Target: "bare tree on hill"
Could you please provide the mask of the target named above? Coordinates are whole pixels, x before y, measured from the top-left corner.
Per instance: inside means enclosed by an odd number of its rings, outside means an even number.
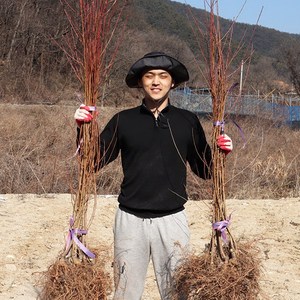
[[[290,78],[296,93],[299,97],[300,95],[300,60],[299,62],[300,54],[300,48],[291,48],[285,51],[285,58],[288,69],[290,74]]]

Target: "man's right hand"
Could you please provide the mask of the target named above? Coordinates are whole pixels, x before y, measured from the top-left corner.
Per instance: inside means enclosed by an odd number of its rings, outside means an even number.
[[[93,115],[88,111],[90,110],[89,106],[86,106],[83,104],[75,111],[74,118],[79,128],[83,123],[87,123],[89,122],[93,119]]]

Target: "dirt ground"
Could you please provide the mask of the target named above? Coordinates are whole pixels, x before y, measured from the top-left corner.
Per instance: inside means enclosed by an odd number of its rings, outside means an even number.
[[[0,299],[23,299],[27,300],[36,299],[37,293],[36,282],[51,263],[55,261],[64,246],[65,237],[67,233],[69,219],[72,212],[71,196],[67,194],[43,195],[7,195],[0,195],[0,212],[1,228],[0,243],[1,247],[0,268]],[[228,211],[232,213],[231,231],[236,238],[244,241],[253,240],[260,250],[263,273],[260,281],[263,293],[259,299],[293,300],[300,299],[300,198],[269,200],[227,200]],[[112,228],[115,210],[117,206],[116,197],[98,197],[96,213],[87,236],[89,246],[105,245],[112,250]],[[189,201],[186,206],[192,235],[192,246],[195,251],[201,253],[210,239],[209,202],[203,201],[199,202]],[[159,298],[152,269],[150,265],[143,300],[155,300]]]

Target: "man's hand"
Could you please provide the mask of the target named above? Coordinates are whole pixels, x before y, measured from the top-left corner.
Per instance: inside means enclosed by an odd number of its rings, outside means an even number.
[[[83,104],[81,104],[79,108],[75,111],[74,118],[75,119],[78,126],[79,128],[83,123],[87,122],[86,123],[90,122],[93,118],[92,114],[90,112],[90,107]]]
[[[217,144],[220,149],[224,151],[226,155],[230,153],[233,149],[233,144],[231,139],[228,135],[224,134],[221,134],[217,139]]]

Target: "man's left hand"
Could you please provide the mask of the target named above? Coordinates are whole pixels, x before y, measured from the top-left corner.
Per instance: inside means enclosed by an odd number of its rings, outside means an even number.
[[[217,139],[217,144],[220,149],[224,151],[226,155],[230,153],[233,149],[233,144],[231,139],[228,135],[224,134],[221,134]]]

